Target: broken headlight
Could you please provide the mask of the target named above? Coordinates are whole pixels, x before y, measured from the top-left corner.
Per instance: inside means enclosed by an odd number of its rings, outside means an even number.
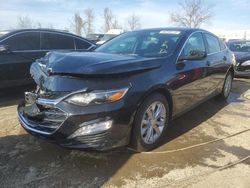
[[[72,95],[65,99],[65,101],[71,104],[73,104],[81,106],[93,105],[100,104],[108,103],[117,101],[124,97],[124,96],[127,92],[129,88],[125,88],[121,89],[112,90],[102,91],[95,91],[87,93],[77,93]]]

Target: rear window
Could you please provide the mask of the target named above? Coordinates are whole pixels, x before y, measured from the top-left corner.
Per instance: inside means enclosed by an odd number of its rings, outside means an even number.
[[[76,48],[79,49],[87,49],[92,45],[86,41],[78,39],[79,38],[75,38]]]
[[[40,33],[38,32],[26,32],[18,34],[17,34],[7,39],[2,42],[3,45],[8,45],[12,51],[17,51],[34,50],[40,50]]]
[[[75,49],[74,44],[74,38],[69,36],[60,34],[52,33],[42,33],[41,36],[41,46],[42,50],[52,50],[69,49]]]
[[[214,36],[209,34],[205,34],[206,39],[208,44],[208,53],[215,53],[221,51],[221,48],[220,43],[217,37]]]
[[[226,49],[226,45],[224,41],[220,40],[219,43],[220,41],[220,46],[221,50],[225,50]]]

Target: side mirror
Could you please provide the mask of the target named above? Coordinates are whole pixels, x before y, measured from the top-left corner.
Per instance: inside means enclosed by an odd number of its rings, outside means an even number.
[[[193,50],[191,51],[190,51],[188,55],[184,56],[180,56],[178,60],[178,61],[189,60],[200,60],[204,59],[207,55],[205,51]]]
[[[0,53],[8,53],[12,51],[10,49],[9,46],[5,45],[0,45]]]

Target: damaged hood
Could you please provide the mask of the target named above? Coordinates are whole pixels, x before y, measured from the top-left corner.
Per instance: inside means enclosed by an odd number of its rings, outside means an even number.
[[[250,52],[234,52],[235,57],[237,61],[238,62],[242,62],[248,60],[250,60]]]
[[[112,54],[93,52],[71,52],[67,53],[59,52],[51,52],[47,56],[34,63],[39,63],[43,67],[43,71],[50,75],[60,74],[73,75],[108,75],[128,73],[153,69],[161,67],[161,58],[147,58],[129,55],[124,55]]]

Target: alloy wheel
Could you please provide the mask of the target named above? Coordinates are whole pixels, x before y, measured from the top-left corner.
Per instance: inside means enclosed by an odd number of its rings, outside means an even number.
[[[155,101],[157,102],[154,102],[148,107],[143,116],[141,124],[141,137],[144,143],[148,144],[152,144],[156,142],[158,140],[162,133],[166,124],[166,117],[167,117],[166,113],[166,109],[163,103],[159,101]]]
[[[224,91],[224,95],[225,97],[229,96],[231,90],[232,84],[232,74],[228,74],[228,76],[226,78],[224,86],[224,90],[223,93]]]

